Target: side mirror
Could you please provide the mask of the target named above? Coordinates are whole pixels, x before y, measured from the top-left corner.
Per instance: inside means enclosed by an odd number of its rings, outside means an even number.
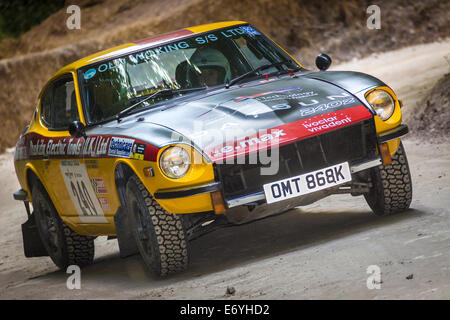
[[[85,127],[83,123],[79,121],[73,121],[69,126],[68,130],[71,136],[77,138],[84,137],[86,140],[87,136],[85,131]]]
[[[327,70],[330,66],[332,62],[332,59],[327,55],[323,53],[321,54],[319,54],[316,58],[316,62],[315,60],[316,65],[319,70],[323,71]]]

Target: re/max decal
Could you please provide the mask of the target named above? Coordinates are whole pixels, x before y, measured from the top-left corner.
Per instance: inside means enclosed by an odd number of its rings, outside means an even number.
[[[302,139],[327,132],[334,129],[371,118],[372,114],[364,106],[360,105],[345,109],[331,112],[284,124],[267,130],[263,130],[242,139],[237,139],[231,140],[219,146],[208,148],[205,152],[210,155],[212,161],[216,161],[224,159],[271,148]]]

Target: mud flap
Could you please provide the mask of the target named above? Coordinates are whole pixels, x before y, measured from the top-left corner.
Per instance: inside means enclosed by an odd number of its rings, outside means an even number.
[[[36,226],[35,221],[34,213],[32,213],[24,224],[21,225],[22,229],[23,243],[25,257],[29,258],[34,257],[38,257],[49,256],[44,246],[40,237]]]
[[[120,258],[125,258],[139,253],[138,246],[137,248],[136,242],[132,233],[129,227],[126,209],[121,205],[115,214],[114,219],[119,247],[120,253]]]

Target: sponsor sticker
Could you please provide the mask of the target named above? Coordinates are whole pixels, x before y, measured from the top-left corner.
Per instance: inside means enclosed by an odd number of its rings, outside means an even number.
[[[98,160],[96,160],[86,159],[85,162],[86,167],[89,169],[98,169],[99,167]]]
[[[96,193],[97,194],[106,194],[108,193],[106,187],[102,178],[92,178],[91,181],[93,186]]]
[[[109,138],[98,136],[91,136],[86,139],[64,138],[52,138],[48,139],[44,138],[38,139],[33,139],[29,141],[29,152],[30,156],[79,156],[98,157],[106,154],[109,141]]]
[[[295,91],[284,94],[272,94],[264,96],[259,97],[255,98],[259,101],[266,103],[279,101],[284,100],[298,100],[311,97],[317,96],[318,94],[312,91],[306,92],[298,92]]]
[[[144,160],[144,154],[146,146],[145,144],[135,143],[134,142],[130,158],[141,160]]]
[[[26,146],[17,146],[14,153],[14,160],[16,161],[20,160],[24,160],[28,158],[29,157],[28,152],[28,150]]]
[[[301,117],[314,115],[318,113],[323,113],[326,111],[341,108],[345,106],[350,105],[356,103],[356,100],[352,97],[342,99],[318,105],[315,105],[319,102],[313,98],[309,103],[300,101],[299,104],[303,107],[299,110]]]
[[[302,89],[298,87],[290,87],[292,88],[287,88],[271,91],[264,92],[247,96],[243,96],[235,98],[233,101],[237,103],[246,100],[246,99],[257,98],[267,95],[279,93],[287,93],[293,91],[301,91]]]
[[[364,106],[360,105],[346,109],[323,114],[281,125],[250,136],[229,141],[218,146],[207,148],[206,151],[210,156],[213,161],[221,160],[231,157],[236,157],[245,154],[267,149],[277,145],[281,145],[330,131],[357,122],[370,118],[372,115]]]
[[[110,211],[110,208],[108,203],[106,197],[98,197],[100,203],[103,210],[106,211]]]
[[[241,139],[225,144],[218,149],[212,150],[210,154],[212,155],[213,159],[220,157],[220,155],[229,155],[227,154],[238,155],[243,154],[247,152],[256,151],[264,146],[266,149],[272,145],[273,141],[277,141],[276,146],[281,139],[288,134],[282,129],[274,129],[254,136]]]
[[[288,104],[279,104],[271,106],[272,109],[275,110],[287,110],[291,108],[292,107]]]
[[[130,157],[134,143],[135,140],[126,138],[112,137],[111,140],[108,151],[108,155],[113,156],[119,157],[130,158]]]

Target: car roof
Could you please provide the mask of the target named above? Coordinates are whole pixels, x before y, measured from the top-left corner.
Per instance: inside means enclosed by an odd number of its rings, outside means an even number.
[[[78,60],[62,68],[51,77],[50,81],[55,78],[63,74],[74,71],[82,67],[96,62],[130,53],[142,49],[153,46],[159,43],[165,42],[191,35],[211,31],[217,29],[248,23],[244,21],[227,21],[201,25],[182,29],[163,34],[157,35],[151,37],[117,46],[109,49],[98,52]]]

